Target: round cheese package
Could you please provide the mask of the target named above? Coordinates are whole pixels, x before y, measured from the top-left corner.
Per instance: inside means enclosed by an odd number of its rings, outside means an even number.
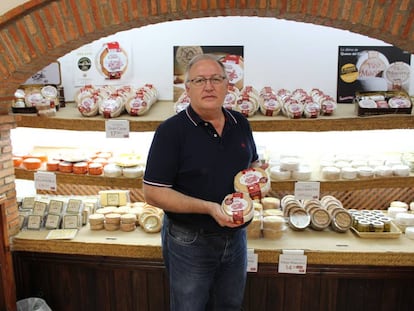
[[[248,194],[240,192],[234,192],[236,193],[229,194],[225,197],[221,205],[221,208],[224,214],[228,215],[232,217],[234,223],[241,224],[248,222],[253,218],[254,212],[253,203]]]
[[[248,193],[253,200],[259,200],[264,197],[270,190],[271,186],[269,177],[267,173],[264,169],[258,168],[250,168],[241,171],[235,176],[234,183],[235,190],[238,192]]]

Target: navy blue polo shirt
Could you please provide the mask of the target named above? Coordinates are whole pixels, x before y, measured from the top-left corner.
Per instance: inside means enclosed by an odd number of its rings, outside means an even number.
[[[225,123],[221,138],[210,123],[202,120],[190,106],[188,108],[166,120],[157,128],[149,151],[143,183],[163,187],[170,187],[186,195],[214,202],[221,204],[226,195],[234,192],[234,178],[238,172],[249,167],[258,157],[250,125],[245,117],[240,113],[222,108],[225,116]],[[174,220],[190,227],[199,228],[212,231],[230,230],[230,228],[223,228],[209,215],[199,214],[166,212],[170,219]]]

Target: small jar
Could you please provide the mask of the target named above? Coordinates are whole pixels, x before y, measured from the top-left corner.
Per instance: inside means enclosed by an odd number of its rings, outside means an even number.
[[[369,225],[370,225],[369,221],[365,220],[359,220],[357,226],[357,230],[360,232],[369,232]]]
[[[372,221],[370,224],[370,232],[383,232],[384,230],[384,223],[380,221],[376,220],[378,221]]]
[[[59,165],[60,161],[58,160],[50,160],[46,163],[46,167],[47,171],[58,171],[59,169]]]
[[[90,163],[89,166],[89,174],[92,175],[102,175],[103,171],[103,165],[100,163]]]
[[[391,218],[389,217],[382,217],[378,220],[382,222],[384,226],[383,231],[386,232],[390,232],[391,230]]]
[[[78,162],[73,165],[73,173],[76,174],[86,174],[88,171],[88,166],[87,162]]]
[[[65,173],[72,173],[73,165],[73,163],[71,162],[66,161],[62,161],[60,162],[59,163],[59,171]]]

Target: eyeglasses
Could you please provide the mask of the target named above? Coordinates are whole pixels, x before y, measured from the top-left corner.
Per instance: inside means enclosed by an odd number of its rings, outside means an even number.
[[[216,75],[209,78],[201,77],[197,77],[193,79],[189,80],[186,81],[189,82],[196,87],[202,87],[206,85],[207,81],[211,81],[209,82],[213,85],[219,85],[227,78],[224,76]]]

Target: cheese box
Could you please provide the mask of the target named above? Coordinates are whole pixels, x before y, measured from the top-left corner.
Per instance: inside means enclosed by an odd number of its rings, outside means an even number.
[[[404,91],[372,91],[370,92],[357,92],[354,99],[355,111],[358,116],[384,115],[385,114],[411,114],[412,110],[412,98]]]

